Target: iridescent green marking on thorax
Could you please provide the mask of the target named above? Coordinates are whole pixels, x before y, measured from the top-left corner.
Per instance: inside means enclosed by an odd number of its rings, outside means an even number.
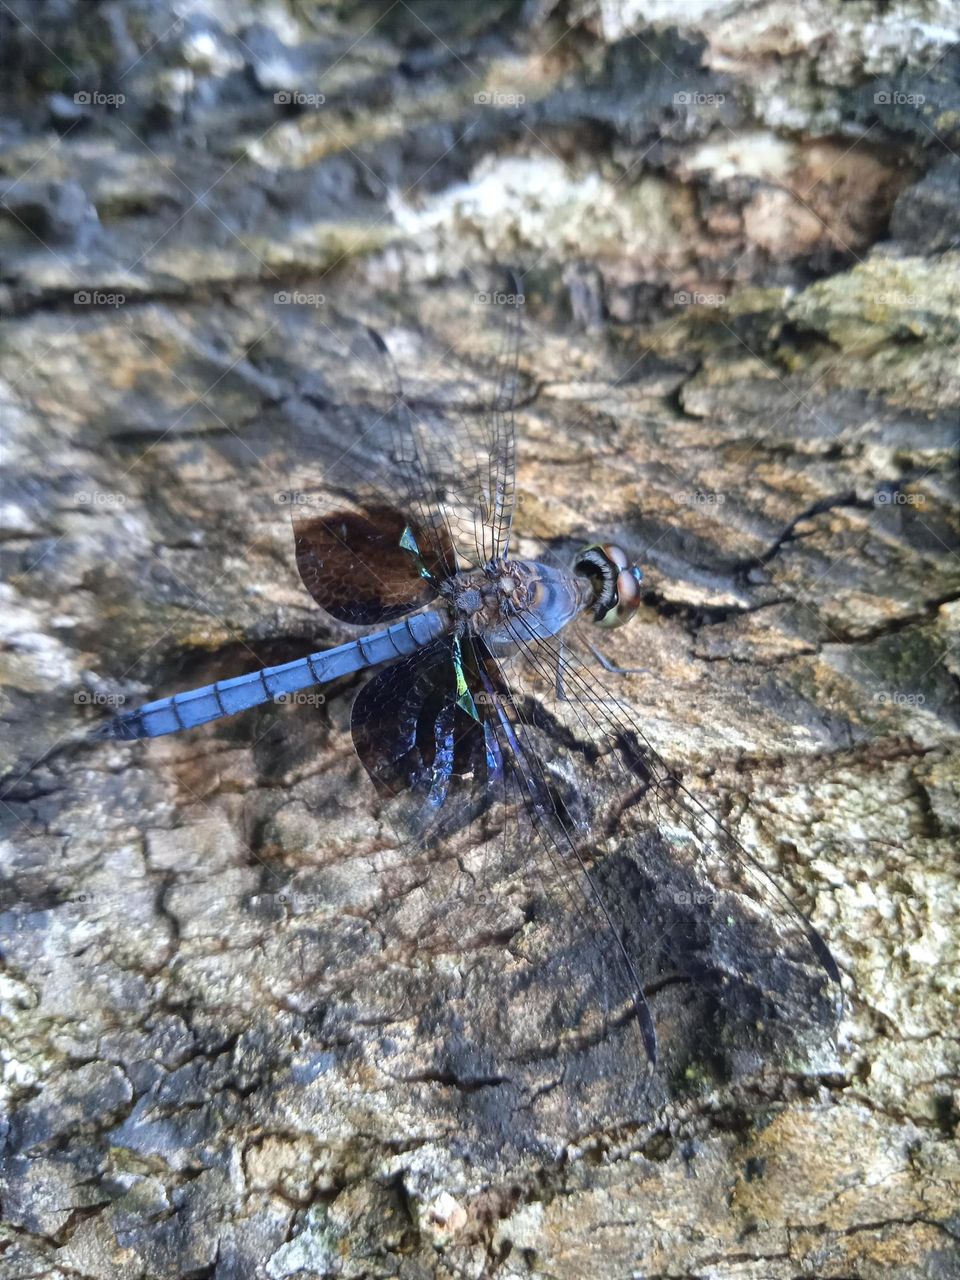
[[[459,637],[454,636],[452,649],[457,695],[456,704],[470,716],[479,722],[480,718],[463,670],[462,654]],[[431,581],[432,575],[425,565],[412,529],[406,525],[400,539],[400,546],[414,556],[420,576]]]
[[[432,575],[424,562],[415,537],[411,528],[406,525],[401,536],[399,545],[413,555],[420,576],[427,580],[432,580]]]
[[[454,636],[452,649],[457,692],[457,705],[469,715],[479,722],[480,718],[473,697],[466,680],[463,669],[461,648],[459,637]]]

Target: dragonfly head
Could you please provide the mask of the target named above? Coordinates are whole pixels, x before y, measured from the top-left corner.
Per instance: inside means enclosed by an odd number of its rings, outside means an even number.
[[[623,549],[614,544],[592,544],[581,549],[576,557],[574,567],[576,573],[589,579],[594,590],[593,617],[596,624],[607,627],[621,626],[633,617],[640,603],[640,587],[642,573],[638,565],[631,562]]]

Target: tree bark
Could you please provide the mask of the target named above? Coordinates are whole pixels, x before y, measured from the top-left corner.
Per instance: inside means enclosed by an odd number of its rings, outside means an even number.
[[[11,1277],[491,1276],[911,1280],[960,1274],[957,918],[960,301],[960,61],[956,5],[638,3],[311,6],[209,3],[181,19],[178,6],[12,2],[3,8],[6,120],[1,208],[4,464],[2,1011],[4,1076],[1,1271]],[[88,731],[114,709],[344,641],[348,633],[316,609],[297,578],[285,501],[296,456],[286,429],[305,403],[323,406],[339,385],[315,354],[341,312],[376,327],[419,403],[479,403],[496,368],[497,339],[481,321],[467,273],[492,260],[515,266],[526,296],[517,385],[519,551],[532,555],[602,537],[628,545],[645,570],[642,616],[605,643],[653,746],[779,880],[827,939],[845,977],[844,1013],[836,1031],[763,1053],[749,1034],[714,1045],[670,992],[661,997],[663,1064],[649,1077],[636,1038],[621,1023],[537,1042],[538,1018],[564,991],[525,980],[539,940],[523,869],[512,873],[497,931],[440,910],[459,875],[494,876],[479,845],[435,866],[399,850],[349,740],[350,680],[313,698],[147,744],[94,742]]]

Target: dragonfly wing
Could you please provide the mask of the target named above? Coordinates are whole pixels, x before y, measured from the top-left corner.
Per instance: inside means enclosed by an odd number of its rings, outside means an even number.
[[[805,1031],[820,1037],[831,1029],[840,1012],[840,973],[826,943],[769,871],[693,793],[653,749],[632,709],[564,644],[532,638],[517,621],[517,651],[503,663],[514,693],[516,726],[512,729],[528,771],[537,770],[538,792],[549,796],[549,819],[544,828],[548,857],[575,847],[581,852],[566,860],[573,880],[580,880],[580,895],[624,951],[625,973],[614,976],[619,990],[635,977],[659,1019],[663,1010],[700,1036],[706,1019],[716,1023],[714,1043],[745,1043],[744,1037],[768,1044]]]
[[[410,517],[393,507],[378,504],[372,495],[367,504],[356,508],[341,507],[323,515],[298,513],[294,517],[296,563],[302,581],[315,600],[334,618],[356,625],[379,625],[425,606],[437,595],[430,579],[422,574],[413,546],[439,551],[433,544],[434,537],[438,543],[443,532],[432,527],[429,533],[421,526],[411,526]],[[429,561],[435,570],[442,567],[442,555],[434,554]],[[411,541],[411,550],[404,549],[405,538]]]
[[[554,1034],[583,1036],[591,1019],[597,1035],[608,1034],[611,1023],[636,1021],[646,1058],[653,1064],[658,1056],[657,1035],[634,945],[622,927],[595,866],[595,852],[587,838],[591,827],[580,819],[574,801],[579,792],[579,771],[564,771],[554,744],[540,732],[533,704],[523,705],[496,659],[486,653],[480,673],[495,711],[492,723],[502,758],[515,842],[523,850],[539,902],[536,919],[540,941],[534,947],[557,973],[544,987],[555,994],[551,1011]],[[495,686],[511,689],[508,695],[495,695]]]
[[[455,570],[455,555],[436,502],[436,487],[414,458],[399,392],[389,392],[390,365],[379,339],[361,325],[341,318],[335,327],[324,326],[318,339],[313,377],[320,388],[284,405],[288,453],[295,459],[292,488],[284,495],[291,513],[297,566],[303,583],[315,600],[332,616],[353,625],[380,625],[426,605],[436,594],[436,582]]]
[[[385,806],[386,814],[401,840],[427,850],[437,845],[440,840],[464,829],[487,807],[497,783],[498,761],[491,755],[489,731],[469,700],[461,646],[455,637],[444,636],[421,650],[374,673],[355,698],[350,723],[355,749]]]
[[[402,901],[421,885],[428,901],[420,906],[416,945],[467,950],[498,938],[518,951],[512,978],[494,1001],[522,1008],[496,1052],[521,1057],[544,1053],[545,1044],[563,1058],[571,1042],[582,1045],[602,1039],[614,1024],[638,1023],[643,1043],[638,1061],[656,1058],[656,1034],[641,982],[609,912],[579,838],[570,831],[527,725],[516,720],[510,710],[512,697],[495,660],[479,639],[444,637],[416,654],[374,674],[355,700],[352,723],[355,747],[383,802],[383,812],[406,850],[403,879],[386,889],[389,898]],[[489,1025],[500,1024],[488,998],[477,1003]]]
[[[472,279],[473,293],[459,289],[452,304],[461,311],[451,319],[448,299],[444,304],[444,327],[439,343],[434,342],[428,356],[435,369],[432,387],[417,370],[410,379],[414,387],[423,386],[424,396],[416,394],[409,421],[417,459],[425,472],[440,470],[443,477],[444,512],[449,532],[463,559],[476,564],[507,555],[514,511],[516,458],[514,412],[519,386],[519,352],[524,300],[516,277],[507,269],[494,269],[486,279]],[[471,384],[463,385],[464,372],[471,376],[480,362],[487,385],[479,394]]]
[[[496,328],[500,348],[494,365],[494,387],[471,407],[456,406],[463,387],[451,347],[431,351],[435,368],[425,372],[427,338],[420,334],[414,344],[416,399],[408,392],[382,336],[362,323],[336,315],[319,327],[311,360],[310,387],[284,405],[289,452],[297,461],[289,494],[298,568],[309,593],[334,617],[356,624],[378,624],[420,607],[435,595],[435,583],[469,563],[480,563],[506,549],[512,513],[515,457],[511,405],[515,387],[519,324],[518,308],[506,307],[507,319]],[[493,308],[474,305],[472,327],[477,330]],[[406,350],[402,334],[396,345]]]

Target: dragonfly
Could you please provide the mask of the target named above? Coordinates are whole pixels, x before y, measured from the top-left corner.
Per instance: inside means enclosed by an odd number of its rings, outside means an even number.
[[[327,615],[352,633],[348,642],[123,710],[97,730],[100,737],[135,741],[183,732],[357,673],[367,675],[351,705],[351,740],[380,805],[404,847],[431,850],[484,846],[535,870],[542,912],[555,923],[546,949],[562,959],[562,1014],[576,1022],[589,1006],[609,1024],[637,1029],[648,1071],[658,1061],[658,1008],[671,1020],[670,991],[692,985],[749,1022],[823,1027],[836,1017],[840,972],[825,940],[769,871],[684,783],[653,746],[638,714],[622,692],[624,672],[604,658],[599,637],[635,622],[643,596],[642,566],[612,537],[588,535],[569,556],[547,549],[536,559],[514,554],[518,511],[516,407],[523,294],[512,277],[501,292],[483,295],[498,337],[491,395],[471,407],[413,395],[380,331],[345,316],[323,330],[320,343],[332,372],[354,370],[354,388],[305,396],[297,412],[296,476],[285,498],[291,514],[295,565],[304,588]],[[474,864],[468,880],[493,930],[508,902],[486,864]]]

